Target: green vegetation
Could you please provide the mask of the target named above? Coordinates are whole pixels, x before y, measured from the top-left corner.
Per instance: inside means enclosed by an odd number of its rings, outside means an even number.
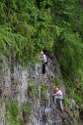
[[[13,102],[9,102],[7,105],[6,118],[6,124],[9,125],[20,125],[20,121],[18,119],[19,114],[20,116],[20,112],[17,104]]]
[[[70,104],[68,99],[66,95],[64,97],[64,104],[67,110],[68,109],[70,108]]]
[[[83,68],[83,59],[82,61],[83,55],[83,44],[82,39],[83,33],[82,28],[83,30],[83,17],[82,15],[83,11],[82,6],[78,0],[72,0],[74,1],[66,0],[41,0],[35,0],[33,1],[27,0],[21,1],[23,0],[14,0],[8,1],[10,0],[3,1],[1,0],[0,5],[0,34],[0,42],[1,58],[3,58],[6,56],[8,60],[12,63],[11,60],[12,56],[14,61],[18,61],[22,65],[27,65],[28,61],[33,61],[38,54],[39,54],[42,49],[45,49],[56,54],[57,57],[61,67],[62,71],[64,77],[74,77],[78,72],[78,70]]]
[[[34,98],[39,96],[40,92],[42,93],[42,94],[46,92],[47,89],[48,91],[49,86],[44,85],[40,80],[39,84],[38,82],[31,83],[31,81],[28,86],[28,93],[30,97]]]
[[[32,83],[30,82],[28,86],[28,92],[29,96],[33,98],[38,95],[39,91],[38,90],[38,83],[34,83],[36,82]]]
[[[17,62],[24,66],[29,64],[28,63],[28,62],[32,62],[38,58],[36,58],[39,54],[42,49],[49,51],[50,53],[54,53],[57,58],[61,68],[62,73],[67,89],[67,93],[75,98],[77,103],[78,102],[81,106],[80,102],[83,103],[82,99],[83,91],[82,93],[83,81],[83,2],[80,0],[18,0],[1,0],[0,3],[0,66],[3,61],[1,61],[5,58],[8,60],[10,65],[15,63],[12,62]],[[29,92],[34,91],[37,95],[37,91],[36,88],[32,89],[30,88]],[[13,115],[11,112],[8,112],[10,118],[10,113]],[[59,84],[58,80],[57,82],[56,80],[57,84]],[[14,124],[19,124],[19,122],[18,122]]]
[[[60,79],[56,78],[53,78],[52,81],[52,83],[56,85],[56,86],[60,86],[61,83]]]
[[[29,118],[32,110],[32,107],[30,103],[25,103],[23,106],[23,117],[25,124],[28,120],[29,122]]]

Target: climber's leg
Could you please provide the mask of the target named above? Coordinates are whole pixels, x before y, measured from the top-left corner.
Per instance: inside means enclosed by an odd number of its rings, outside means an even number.
[[[63,107],[62,100],[61,98],[59,102],[60,102],[60,107],[61,111],[63,111]]]
[[[56,103],[56,99],[59,99],[59,102],[61,111],[63,111],[63,106],[62,102],[63,96],[54,96],[54,103]]]
[[[60,96],[59,100],[60,106],[61,111],[63,111],[63,106],[62,102],[63,96]]]
[[[58,96],[54,96],[54,103],[56,103],[56,99],[58,99]]]
[[[42,64],[42,74],[45,74],[45,64]]]

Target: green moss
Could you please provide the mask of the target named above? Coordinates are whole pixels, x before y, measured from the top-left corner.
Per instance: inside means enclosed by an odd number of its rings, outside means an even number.
[[[24,104],[23,107],[23,116],[24,122],[28,121],[29,120],[32,109],[32,105],[28,102]]]
[[[60,85],[61,83],[60,79],[53,78],[52,80],[52,84],[53,83],[56,85]]]
[[[40,93],[45,93],[48,88],[48,86],[44,85],[40,80],[40,83],[37,82],[33,84],[34,83],[29,83],[28,90],[28,92],[29,96],[33,98],[38,96],[40,91],[42,92]]]
[[[29,83],[28,88],[28,92],[29,96],[33,98],[38,95],[38,87],[37,83],[31,84],[33,83]]]
[[[80,105],[81,103],[81,97],[80,97],[77,95],[73,95],[74,100],[75,98],[76,103]]]
[[[9,102],[7,105],[6,116],[6,125],[21,125],[19,120],[18,120],[17,116],[20,115],[20,110],[19,112],[18,104],[17,104],[13,102]]]
[[[67,109],[69,109],[70,105],[69,101],[67,97],[68,96],[64,96],[64,104]]]

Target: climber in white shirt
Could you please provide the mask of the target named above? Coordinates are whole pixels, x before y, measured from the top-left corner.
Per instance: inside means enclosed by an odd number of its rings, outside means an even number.
[[[44,64],[47,64],[47,56],[43,53],[45,52],[41,52],[41,58]]]
[[[47,56],[43,53],[45,52],[41,52],[42,65],[42,73],[45,74],[46,70],[46,64],[48,63],[47,58]]]

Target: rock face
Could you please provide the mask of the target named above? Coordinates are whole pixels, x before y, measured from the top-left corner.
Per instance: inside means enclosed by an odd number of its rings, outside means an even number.
[[[4,119],[6,114],[5,103],[0,103],[0,125],[5,125],[5,123]]]
[[[0,80],[0,95],[2,99],[7,99],[16,103],[17,103],[21,112],[22,122],[24,122],[20,124],[25,125],[60,125],[64,124],[68,125],[74,125],[74,121],[70,119],[72,118],[71,117],[65,107],[63,102],[64,112],[61,112],[60,109],[58,102],[58,100],[55,106],[54,100],[52,95],[53,93],[53,88],[58,85],[61,89],[63,92],[65,96],[66,92],[66,89],[64,83],[63,85],[63,80],[61,74],[60,68],[58,63],[55,57],[51,58],[48,58],[48,64],[46,67],[46,73],[44,74],[41,73],[42,65],[41,63],[37,62],[35,63],[37,64],[30,64],[27,69],[22,67],[18,64],[13,66],[13,73],[5,60],[4,64],[4,68],[1,71],[2,76]],[[4,115],[6,118],[6,110],[5,103],[4,105],[0,105],[2,109],[2,110],[0,113],[0,125],[5,125],[5,123],[1,120]],[[25,104],[30,105],[31,109],[28,109],[26,114],[25,110],[24,112],[23,105]]]

